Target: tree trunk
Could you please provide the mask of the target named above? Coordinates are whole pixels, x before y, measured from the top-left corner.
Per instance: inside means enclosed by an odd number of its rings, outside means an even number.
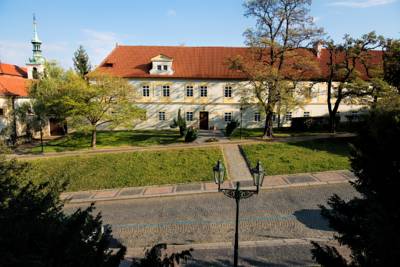
[[[335,133],[336,131],[336,112],[330,112],[329,117],[329,129],[331,133]]]
[[[92,148],[96,148],[96,136],[97,132],[95,127],[92,131],[91,146]]]
[[[43,131],[41,127],[40,130],[40,135],[41,149],[41,153],[45,152],[44,151],[43,136]]]
[[[263,138],[265,139],[274,137],[273,136],[273,122],[272,120],[273,112],[268,110],[268,112],[266,109],[266,115],[264,131]]]

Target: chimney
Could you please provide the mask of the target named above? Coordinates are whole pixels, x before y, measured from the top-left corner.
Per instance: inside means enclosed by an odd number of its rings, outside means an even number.
[[[314,44],[313,48],[316,54],[317,58],[320,58],[323,46],[323,42],[322,40],[319,40]]]

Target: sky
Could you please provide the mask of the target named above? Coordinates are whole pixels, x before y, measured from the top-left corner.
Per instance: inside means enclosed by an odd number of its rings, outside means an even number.
[[[32,35],[32,13],[36,14],[39,36],[43,43],[42,48],[44,57],[49,60],[55,60],[65,68],[72,67],[73,52],[82,44],[87,51],[93,66],[98,65],[117,43],[123,45],[175,45],[198,46],[244,46],[243,32],[254,25],[254,19],[244,17],[243,0],[98,0],[0,0],[0,61],[2,62],[24,66],[33,51],[30,42]],[[373,30],[389,38],[400,38],[400,0],[312,0],[311,13],[317,25],[324,28],[326,33],[335,41],[339,41],[347,33],[354,37],[358,37]]]

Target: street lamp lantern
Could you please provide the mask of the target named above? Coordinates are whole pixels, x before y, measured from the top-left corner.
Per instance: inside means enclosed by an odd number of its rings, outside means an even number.
[[[265,176],[265,171],[261,164],[261,163],[258,159],[257,165],[253,168],[251,172],[252,172],[253,182],[254,182],[254,186],[257,186],[257,189],[263,185],[263,181]]]
[[[219,185],[223,184],[224,180],[224,167],[220,160],[218,160],[217,164],[213,167],[213,171],[215,183]]]
[[[236,182],[236,188],[233,189],[229,188],[221,188],[221,184],[223,183],[224,175],[224,167],[220,160],[219,160],[213,168],[214,179],[216,184],[218,184],[218,191],[223,193],[227,196],[236,200],[236,217],[235,232],[234,255],[234,267],[238,267],[238,259],[239,237],[239,204],[241,199],[245,199],[250,197],[255,194],[259,194],[259,187],[262,186],[265,174],[263,167],[261,165],[260,161],[258,161],[256,166],[253,168],[251,170],[253,178],[254,184],[257,187],[256,190],[252,189],[240,189],[240,182]]]

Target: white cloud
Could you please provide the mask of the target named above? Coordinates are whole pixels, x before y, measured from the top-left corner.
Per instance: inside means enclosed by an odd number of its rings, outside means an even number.
[[[356,8],[366,8],[376,6],[386,5],[394,2],[398,0],[359,0],[355,1],[335,1],[329,4],[335,6],[340,6]]]
[[[321,17],[315,16],[317,17],[313,17],[313,22],[315,23],[321,20]]]
[[[176,10],[173,9],[169,9],[167,12],[167,16],[172,17],[177,15]]]
[[[83,45],[87,51],[92,65],[97,65],[109,54],[116,44],[120,42],[120,36],[113,32],[103,32],[90,29],[83,29],[82,31],[84,35],[84,39],[77,45]]]
[[[24,66],[26,62],[27,62],[29,57],[31,57],[31,53],[32,48],[29,42],[24,42],[14,41],[4,40],[6,41],[1,40],[0,43],[0,61],[4,63],[14,64],[22,66]]]

